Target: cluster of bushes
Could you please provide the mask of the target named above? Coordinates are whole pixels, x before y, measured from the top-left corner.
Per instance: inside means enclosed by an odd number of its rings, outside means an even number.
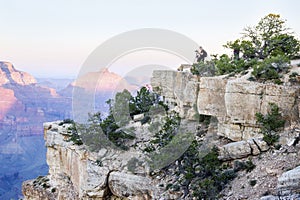
[[[159,172],[169,174],[167,173],[171,171],[175,172],[175,174],[171,175],[176,177],[174,183],[166,185],[164,189],[176,192],[182,191],[184,197],[187,197],[195,199],[217,199],[221,197],[220,193],[227,185],[231,181],[237,176],[237,172],[242,171],[250,172],[256,167],[252,160],[250,159],[246,161],[235,161],[231,167],[229,163],[224,163],[218,159],[218,149],[214,147],[204,156],[200,156],[199,151],[202,144],[198,141],[194,140],[190,146],[184,154],[175,162],[164,168]],[[250,184],[255,184],[251,182]]]
[[[165,190],[176,192],[182,192],[184,198],[207,199],[216,199],[220,197],[219,194],[225,188],[227,184],[237,176],[237,172],[244,170],[248,172],[252,171],[255,167],[255,166],[251,159],[244,162],[242,161],[235,161],[231,167],[229,163],[224,163],[218,159],[218,150],[215,146],[204,156],[200,153],[202,142],[193,139],[186,151],[175,161],[167,165],[158,171],[156,170],[152,171],[152,175],[158,175],[162,176],[167,175],[175,176],[174,181],[176,182],[160,186],[165,188]],[[167,123],[163,125],[162,130],[158,132],[150,142],[149,146],[145,150],[150,156],[150,158],[161,161],[161,156],[168,152],[152,154],[154,152],[159,152],[170,143],[171,140],[176,140],[175,136],[178,134],[178,127],[181,119],[173,112],[173,117],[168,116]],[[198,120],[204,123],[211,118],[208,116],[203,116]],[[138,160],[133,160],[130,164],[130,169],[136,167]],[[180,146],[176,147],[180,150]],[[168,153],[172,155],[172,151]],[[255,184],[251,182],[250,184]]]
[[[79,145],[83,145],[83,142],[81,137],[78,132],[75,124],[73,124],[72,127],[69,127],[68,130],[71,131],[71,134],[68,140],[67,140],[68,142],[72,141],[75,144],[81,146]]]
[[[254,163],[253,163],[251,159],[248,160],[244,162],[238,161],[239,160],[234,161],[234,170],[237,171],[241,171],[245,170],[246,172],[250,172],[256,167]]]
[[[227,42],[227,43],[224,47],[233,50],[233,56],[229,56],[226,54],[220,55],[222,56],[213,55],[211,60],[193,64],[191,71],[193,74],[203,76],[209,76],[240,73],[245,72],[250,68],[253,68],[252,77],[249,79],[262,82],[270,80],[277,84],[281,83],[280,79],[283,74],[288,72],[290,60],[295,58],[299,58],[300,42],[288,31],[289,29],[285,27],[285,20],[282,20],[279,15],[273,14],[269,14],[260,20],[256,26],[244,28],[244,32],[242,37],[234,41]]]
[[[183,178],[178,180],[178,182],[183,188],[186,195],[188,191],[191,191],[193,197],[197,197],[199,199],[208,198],[206,199],[216,198],[220,191],[224,189],[227,183],[236,177],[235,172],[231,169],[226,169],[222,163],[218,158],[218,152],[217,148],[214,148],[206,155],[203,158],[199,157],[198,150],[198,145],[200,145],[198,142],[194,141],[187,151],[179,160],[180,163],[183,163],[183,165],[179,167],[179,172],[183,172]]]
[[[240,168],[236,170],[225,165],[218,158],[218,149],[215,147],[210,150],[206,155],[202,156],[199,154],[202,143],[194,139],[193,139],[189,146],[179,158],[158,171],[152,171],[152,175],[163,174],[167,174],[174,176],[176,181],[174,183],[161,186],[168,190],[175,192],[181,191],[184,197],[187,197],[199,199],[214,199],[218,198],[219,193],[223,190],[228,183],[236,177],[236,171],[253,168],[249,163],[240,164]],[[166,154],[171,155],[173,153],[168,151],[161,153],[159,152],[176,139],[180,123],[180,119],[178,113],[172,112],[166,116],[166,120],[162,127],[162,129],[155,134],[153,140],[151,140],[148,146],[144,149],[152,159],[149,164],[155,163],[156,161],[163,162],[165,158],[160,157]],[[211,119],[207,116],[200,116],[202,117],[198,120],[204,123],[205,121]],[[174,152],[182,147],[176,146],[173,150]],[[184,136],[189,138],[189,133]],[[133,163],[135,167],[137,162]],[[171,159],[166,155],[167,159]],[[169,174],[171,172],[175,174]]]
[[[243,60],[245,59],[234,60],[227,55],[225,54],[224,54],[220,56],[214,55],[214,59],[207,61],[203,61],[196,63],[193,64],[191,69],[191,73],[195,74],[193,75],[198,75],[208,77],[217,75],[232,74],[239,73],[247,69],[253,65],[254,60],[249,61]]]
[[[212,148],[209,153],[202,157],[199,156],[199,148],[201,144],[197,141],[195,139],[187,150],[178,160],[162,170],[167,173],[171,168],[175,173],[176,178],[174,183],[166,185],[165,188],[166,190],[177,191],[181,191],[184,197],[187,197],[199,199],[217,199],[219,194],[225,187],[228,183],[236,177],[236,173],[233,169],[229,169],[228,166],[224,165],[218,158],[218,151],[216,147]]]
[[[168,106],[161,101],[159,95],[150,91],[146,87],[142,87],[138,92],[136,96],[132,96],[129,91],[125,90],[116,94],[115,99],[111,99],[106,102],[109,106],[109,114],[105,117],[99,112],[89,115],[88,123],[84,124],[76,124],[71,120],[67,119],[60,123],[60,125],[70,123],[73,125],[68,129],[72,133],[69,140],[78,145],[85,144],[89,147],[91,151],[96,151],[104,147],[117,147],[123,150],[128,150],[129,148],[126,144],[129,140],[133,140],[135,136],[134,132],[126,127],[132,119],[134,115],[144,113],[144,119],[141,120],[144,124],[151,120],[149,114],[150,109],[156,106],[159,106],[168,111]]]
[[[36,187],[41,186],[45,189],[51,188],[50,187],[49,182],[49,178],[48,178],[44,176],[38,176],[33,182],[33,186]]]
[[[287,56],[280,55],[276,55],[278,56],[271,57],[259,62],[255,65],[253,66],[253,70],[252,74],[257,81],[264,82],[268,80],[272,80],[273,82],[277,84],[281,84],[281,82],[280,78],[282,78],[282,74],[285,74],[289,72],[288,70],[290,69],[290,64],[289,66],[290,61]]]

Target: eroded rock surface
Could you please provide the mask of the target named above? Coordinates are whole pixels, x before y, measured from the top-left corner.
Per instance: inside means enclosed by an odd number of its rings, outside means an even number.
[[[278,190],[281,195],[288,195],[292,193],[300,193],[300,166],[297,167],[291,170],[284,172],[278,179]]]
[[[216,119],[214,126],[203,132],[205,136],[209,131],[213,140],[222,140],[222,142],[209,141],[220,149],[219,158],[223,161],[241,160],[254,157],[253,161],[256,166],[251,173],[242,172],[239,176],[240,180],[234,180],[230,188],[224,189],[224,199],[257,199],[264,195],[263,189],[275,196],[277,184],[277,177],[283,174],[278,184],[278,191],[298,192],[297,178],[292,172],[283,172],[289,167],[296,167],[292,161],[295,157],[298,163],[298,152],[299,130],[293,126],[298,125],[299,113],[299,104],[298,99],[299,87],[257,83],[241,79],[221,77],[197,77],[187,72],[163,71],[154,71],[152,81],[153,90],[163,96],[164,100],[169,103],[170,107],[178,112],[187,124],[191,124],[196,127],[200,115],[210,116]],[[104,199],[110,197],[124,199],[183,199],[184,195],[180,192],[167,193],[164,187],[175,182],[174,178],[160,175],[150,176],[149,166],[145,161],[144,154],[137,150],[144,148],[143,144],[153,136],[149,132],[150,125],[142,126],[140,121],[143,115],[134,117],[130,125],[135,131],[136,138],[129,151],[102,148],[97,152],[91,152],[83,145],[75,145],[70,141],[69,124],[59,125],[59,121],[44,124],[47,150],[47,161],[49,169],[47,194],[38,187],[33,187],[33,182],[24,183],[23,190],[26,198],[30,199],[31,196],[38,195],[41,199],[55,188],[54,194],[57,199],[61,192],[65,194],[63,198],[82,199]],[[259,112],[266,114],[270,103],[277,104],[286,121],[285,129],[281,134],[281,149],[268,151],[270,147],[263,141],[259,126],[256,122],[255,113]],[[267,153],[259,155],[266,159],[260,159],[257,155],[267,151]],[[195,131],[191,134],[202,134]],[[253,184],[250,189],[249,180]],[[278,159],[273,162],[274,156]],[[132,165],[137,168],[132,170]],[[68,192],[62,192],[67,188]]]

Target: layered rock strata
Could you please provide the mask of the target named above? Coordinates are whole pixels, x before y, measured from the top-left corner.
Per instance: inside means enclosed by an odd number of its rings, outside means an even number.
[[[266,84],[249,81],[243,78],[231,78],[223,76],[213,77],[200,77],[194,76],[187,72],[165,71],[154,71],[152,81],[152,85],[155,92],[157,92],[174,105],[174,109],[179,111],[181,117],[187,118],[191,120],[196,120],[199,115],[205,115],[217,117],[218,121],[218,135],[222,136],[232,141],[246,141],[253,138],[262,138],[258,124],[257,125],[255,114],[259,112],[266,115],[269,108],[269,104],[273,103],[277,104],[286,121],[286,130],[296,125],[299,119],[299,86],[290,86],[271,84]],[[289,136],[282,135],[281,141],[284,145],[289,142]]]
[[[47,150],[47,163],[49,167],[49,173],[46,177],[38,178],[34,180],[30,180],[23,183],[23,193],[26,199],[55,199],[105,199],[109,198],[130,199],[152,199],[163,193],[158,186],[159,181],[150,177],[145,163],[134,169],[134,173],[130,171],[128,163],[133,159],[142,160],[143,155],[139,155],[138,152],[130,151],[123,151],[111,148],[103,149],[97,152],[88,151],[86,145],[77,145],[69,140],[71,134],[70,129],[71,124],[59,125],[59,122],[44,123],[45,133],[45,138]]]
[[[292,128],[297,125],[299,117],[299,105],[298,101],[299,87],[251,82],[241,78],[215,77],[198,77],[186,72],[164,71],[154,71],[151,83],[154,91],[160,94],[173,110],[178,111],[187,124],[197,123],[200,115],[210,116],[217,120],[217,125],[210,129],[227,142],[218,146],[220,150],[220,159],[224,161],[233,160],[256,155],[269,149],[268,145],[263,140],[256,122],[255,113],[260,112],[266,115],[270,103],[277,104],[286,121],[285,129],[281,134],[281,144],[293,145],[299,137],[298,131],[293,132]],[[23,191],[26,199],[35,199],[38,195],[39,199],[103,199],[107,198],[132,199],[180,199],[182,194],[168,193],[159,186],[175,182],[171,179],[162,179],[159,175],[155,177],[149,175],[149,166],[144,162],[138,162],[144,159],[143,153],[136,151],[122,151],[104,148],[94,153],[87,150],[84,145],[78,146],[69,141],[71,135],[68,124],[60,126],[58,121],[44,124],[47,150],[47,162],[49,166],[49,175],[39,180],[24,182]],[[138,147],[149,134],[148,128],[141,126],[140,120],[143,116],[135,116],[131,125],[134,127],[138,138],[133,145]],[[292,175],[288,174],[278,182],[278,191],[299,191],[285,181]],[[129,168],[128,163],[135,159],[137,157],[137,168],[133,173]]]

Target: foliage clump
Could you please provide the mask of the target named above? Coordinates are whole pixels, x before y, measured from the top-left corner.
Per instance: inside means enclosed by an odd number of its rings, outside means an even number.
[[[220,56],[216,55],[212,55],[213,57],[210,61],[206,61],[194,64],[191,70],[192,74],[203,76],[209,76],[240,73],[252,68],[254,69],[250,80],[263,82],[269,80],[273,81],[275,83],[280,84],[281,74],[288,72],[289,64],[291,59],[300,58],[300,42],[286,26],[285,24],[285,20],[281,19],[280,15],[274,14],[269,14],[261,19],[258,24],[252,27],[245,27],[241,38],[227,42],[224,47],[233,50],[233,56],[231,56],[224,54]]]
[[[74,124],[74,120],[67,118],[69,119],[65,119],[57,125],[61,126],[65,124]]]
[[[149,111],[156,106],[161,106],[165,109],[168,109],[168,106],[163,103],[160,99],[159,95],[150,91],[146,87],[142,87],[137,93],[136,96],[132,96],[128,90],[125,90],[116,94],[114,99],[111,99],[106,102],[109,106],[109,114],[105,117],[99,112],[93,114],[89,114],[89,118],[87,124],[77,124],[72,127],[72,134],[69,140],[74,142],[76,144],[80,145],[84,143],[88,146],[91,151],[96,151],[104,147],[117,147],[123,150],[128,150],[129,146],[127,145],[128,141],[135,139],[135,135],[132,130],[125,128],[133,118],[133,116],[139,114],[144,113],[144,117],[141,121],[142,123],[146,123],[150,121]]]
[[[178,191],[182,191],[185,197],[200,199],[217,199],[219,194],[225,187],[228,183],[236,177],[236,172],[232,169],[228,169],[218,158],[218,149],[214,147],[204,156],[199,156],[199,148],[201,143],[195,140],[194,140],[188,149],[176,162],[179,165],[172,164],[164,170],[169,170],[170,168],[174,168],[176,179],[177,181],[171,185],[166,185],[166,190]]]
[[[204,77],[210,77],[215,75],[216,74],[216,70],[215,63],[212,61],[201,61],[197,63],[194,63],[191,68],[191,73],[195,75],[198,75]]]
[[[279,55],[292,59],[299,57],[300,44],[299,42],[286,26],[286,20],[281,19],[280,15],[274,14],[268,14],[259,21],[258,24],[252,27],[250,26],[244,28],[244,32],[242,34],[242,38],[229,42],[224,46],[235,51],[236,58],[240,58],[238,53],[242,53],[242,58],[248,60],[256,58],[263,60],[267,58],[275,57]]]
[[[238,161],[238,160],[234,162],[234,170],[237,171],[245,170],[247,172],[251,172],[256,166],[252,161],[250,158],[249,160],[248,160],[244,162]]]
[[[68,132],[71,134],[67,141],[69,142],[71,141],[75,144],[81,146],[79,145],[83,145],[83,143],[82,139],[77,130],[75,122],[73,120],[69,120],[71,121],[67,123],[71,123],[71,125],[72,126],[68,127]]]
[[[143,87],[136,93],[138,94],[134,97],[131,96],[129,103],[129,111],[131,118],[134,114],[135,115],[143,113],[147,114],[154,105],[158,105],[163,107],[166,111],[167,110],[169,109],[167,105],[161,100],[160,96],[156,93],[152,92],[145,87]]]
[[[252,187],[256,185],[257,181],[258,180],[252,179],[254,180],[250,180],[249,183]]]
[[[272,80],[275,83],[279,83],[280,85],[280,78],[283,76],[280,74],[284,74],[287,73],[290,67],[289,62],[290,64],[290,61],[286,56],[282,55],[278,55],[273,57],[267,58],[263,61],[254,66],[252,74],[255,78],[257,80],[261,82],[264,82],[268,80]]]
[[[269,103],[269,110],[267,114],[265,115],[264,115],[261,113],[256,113],[256,118],[257,122],[261,125],[261,131],[263,135],[263,140],[269,145],[274,145],[279,139],[278,131],[279,131],[284,127],[285,121],[279,111],[279,107],[275,104],[273,103]]]
[[[176,134],[180,124],[181,118],[180,118],[178,113],[174,111],[168,113],[164,119],[164,122],[162,126],[158,131],[156,130],[153,131],[157,131],[154,135],[152,140],[149,143],[144,150],[146,152],[152,152],[156,150],[164,147],[169,144]]]
[[[51,188],[50,187],[49,182],[49,178],[45,176],[38,176],[33,182],[33,186],[36,187],[40,186],[44,188],[45,189]]]

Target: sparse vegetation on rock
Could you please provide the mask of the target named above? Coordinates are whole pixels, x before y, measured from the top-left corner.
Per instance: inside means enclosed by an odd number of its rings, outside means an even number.
[[[152,152],[159,149],[160,148],[162,148],[169,144],[169,143],[173,138],[176,133],[177,133],[179,125],[180,125],[180,119],[179,114],[174,111],[172,111],[165,116],[163,120],[164,122],[160,130],[155,129],[151,130],[156,132],[155,133],[152,140],[149,143],[144,150],[144,151],[148,152]]]
[[[69,139],[66,141],[71,141],[76,145],[82,145],[83,143],[81,137],[78,132],[77,129],[75,122],[72,120],[71,119],[70,122],[71,126],[67,128],[69,129],[68,130],[70,134],[70,135]],[[62,125],[60,122],[59,125]],[[63,123],[65,121],[64,119]],[[67,120],[68,121],[69,123],[69,120]]]
[[[265,142],[267,142],[268,145],[273,145],[279,140],[279,136],[278,131],[282,129],[284,126],[285,121],[279,111],[279,107],[275,104],[274,103],[270,103],[269,106],[269,110],[267,114],[265,115],[264,115],[261,113],[256,113],[256,117],[257,121],[261,126],[261,131],[264,136],[263,138]]]
[[[135,136],[132,130],[125,128],[135,115],[143,114],[141,121],[142,124],[149,122],[151,119],[149,114],[151,114],[150,109],[159,106],[165,110],[168,110],[168,106],[161,101],[159,95],[149,91],[146,87],[142,87],[134,98],[129,91],[125,90],[116,94],[115,99],[111,99],[107,101],[109,108],[109,114],[104,118],[100,112],[89,114],[88,124],[75,124],[70,128],[71,134],[69,141],[73,141],[76,144],[80,145],[84,143],[88,146],[91,151],[96,151],[105,146],[109,146],[112,147],[110,143],[123,150],[128,150],[129,148],[126,144],[129,140],[133,140]],[[59,124],[61,125],[67,123],[74,123],[69,120],[65,120]],[[171,119],[167,118],[166,126],[170,126]],[[164,128],[166,131],[168,128]]]
[[[281,84],[281,74],[287,73],[291,59],[300,58],[300,42],[290,31],[290,29],[286,27],[286,20],[281,19],[280,15],[274,14],[269,14],[261,19],[256,26],[244,28],[244,31],[241,38],[234,41],[229,41],[224,47],[233,50],[233,56],[231,56],[224,54],[220,56],[216,55],[212,55],[213,57],[210,61],[206,61],[194,64],[191,70],[192,74],[203,76],[210,76],[244,72],[250,68],[254,68],[251,79],[262,82],[270,80],[277,84]]]

